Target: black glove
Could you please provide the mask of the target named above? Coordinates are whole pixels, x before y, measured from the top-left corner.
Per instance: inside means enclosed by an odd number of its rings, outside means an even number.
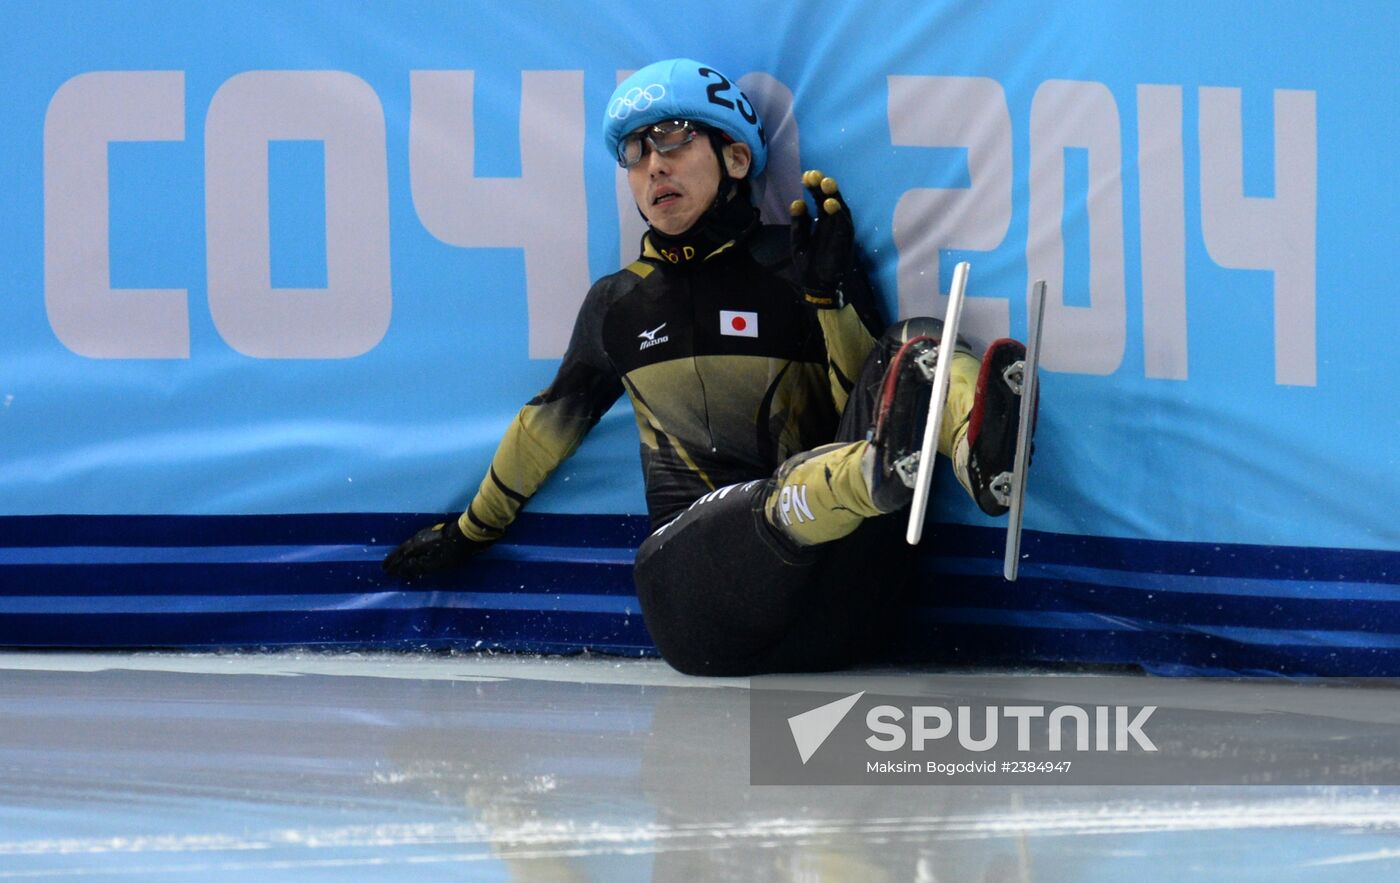
[[[803,174],[803,183],[818,206],[818,216],[815,222],[810,219],[806,201],[800,198],[790,205],[792,252],[799,283],[805,302],[822,309],[839,309],[845,305],[842,283],[855,261],[855,238],[851,212],[839,193],[836,181],[816,170],[809,170]]]
[[[383,560],[382,568],[387,575],[400,578],[411,578],[460,566],[473,557],[489,548],[492,543],[471,540],[462,533],[457,521],[453,520],[420,530],[401,544]]]

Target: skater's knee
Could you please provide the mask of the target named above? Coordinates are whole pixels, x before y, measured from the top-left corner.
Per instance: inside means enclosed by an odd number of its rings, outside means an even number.
[[[929,337],[940,340],[943,327],[943,321],[932,317],[920,316],[903,320],[890,325],[883,335],[882,342],[898,346],[918,337]]]
[[[891,352],[897,349],[910,340],[922,337],[928,337],[941,342],[944,325],[943,320],[927,316],[918,316],[902,320],[893,324],[887,328],[881,340],[882,345]],[[978,351],[964,335],[958,334],[957,349],[962,352],[973,353]]]

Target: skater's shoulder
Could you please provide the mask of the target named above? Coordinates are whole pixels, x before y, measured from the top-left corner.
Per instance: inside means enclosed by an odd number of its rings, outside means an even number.
[[[656,267],[644,260],[639,259],[613,272],[598,278],[591,287],[587,297],[587,301],[613,302],[636,288],[649,277]]]
[[[770,272],[781,274],[789,270],[791,266],[791,243],[790,228],[786,225],[771,225],[765,224],[758,228],[747,240],[748,249],[757,263]]]

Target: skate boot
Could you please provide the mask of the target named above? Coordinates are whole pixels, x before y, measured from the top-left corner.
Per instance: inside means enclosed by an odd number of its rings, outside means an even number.
[[[909,505],[918,470],[924,431],[929,412],[931,389],[938,352],[938,340],[920,335],[909,340],[891,358],[885,373],[878,401],[866,468],[872,503],[882,512],[892,512]]]
[[[965,437],[958,445],[954,458],[955,474],[984,513],[999,517],[1009,509],[1011,490],[1011,473],[1015,456],[1026,349],[1020,342],[1004,337],[992,343],[982,358],[974,401]],[[1033,403],[1030,423],[1033,438],[1038,401]]]

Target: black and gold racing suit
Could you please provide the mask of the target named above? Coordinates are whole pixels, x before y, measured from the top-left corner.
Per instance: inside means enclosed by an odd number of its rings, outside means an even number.
[[[647,628],[666,660],[682,672],[724,676],[848,666],[887,631],[888,599],[898,592],[910,562],[895,516],[867,519],[850,537],[806,549],[793,548],[763,519],[763,503],[776,485],[772,475],[785,460],[835,440],[849,443],[866,437],[885,364],[907,329],[875,339],[881,324],[865,276],[853,267],[843,283],[846,307],[818,310],[804,303],[793,281],[786,228],[763,228],[747,241],[730,242],[707,256],[671,263],[645,238],[640,260],[594,284],[582,305],[568,349],[553,383],[518,412],[496,452],[489,472],[459,524],[468,538],[496,540],[531,496],[625,390],[630,397],[639,430],[646,497],[654,532],[638,551],[634,576]]]
[[[804,304],[791,279],[786,228],[766,226],[746,242],[729,243],[709,255],[672,264],[645,239],[640,259],[594,284],[581,307],[569,346],[553,383],[518,412],[495,453],[489,473],[459,523],[466,536],[479,540],[498,539],[525,503],[624,391],[630,396],[640,436],[646,498],[653,529],[669,521],[699,497],[724,486],[769,476],[787,457],[831,440],[854,378],[874,344],[873,298],[859,280],[850,286],[857,303],[838,310],[816,310]]]

